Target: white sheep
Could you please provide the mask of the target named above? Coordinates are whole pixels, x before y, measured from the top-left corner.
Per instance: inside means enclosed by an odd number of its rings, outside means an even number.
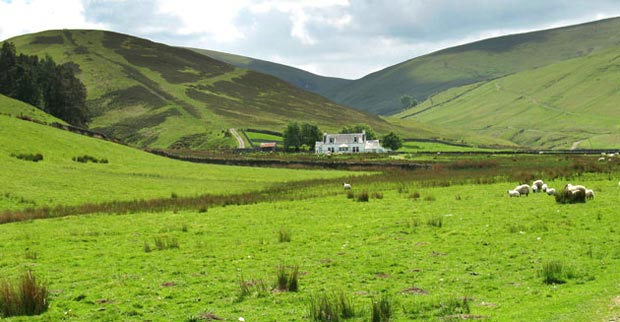
[[[537,193],[538,191],[538,186],[534,184],[534,185],[531,186],[532,193]]]
[[[538,179],[540,180],[535,180],[532,185],[535,185],[536,186],[538,191],[540,191],[540,188],[541,190],[543,184],[544,184],[543,180]]]
[[[586,189],[585,192],[586,199],[594,199],[594,191],[591,189]]]
[[[352,188],[351,184],[347,183],[343,183],[343,186],[345,190],[350,190]]]
[[[547,188],[546,193],[551,196],[551,195],[555,195],[556,190],[553,188]]]
[[[515,190],[508,190],[507,192],[510,197],[520,197],[520,195],[519,191]]]
[[[530,190],[530,186],[527,184],[523,184],[518,186],[513,189],[517,191],[521,194],[519,195],[524,195],[529,196]]]
[[[546,183],[542,185],[542,191],[545,192],[546,192],[547,188],[548,190],[548,186]]]

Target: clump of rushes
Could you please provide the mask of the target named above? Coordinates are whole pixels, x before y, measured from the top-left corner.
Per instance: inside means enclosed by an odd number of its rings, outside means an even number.
[[[384,294],[378,299],[373,299],[372,304],[371,322],[386,322],[390,321],[393,313],[392,304],[390,297]]]
[[[27,271],[20,281],[17,285],[13,285],[7,281],[0,283],[0,313],[2,317],[21,316],[29,316],[38,315],[46,311],[49,305],[48,299],[49,295],[47,288],[44,284],[39,282],[31,271]]]
[[[369,195],[367,191],[363,191],[358,195],[357,200],[359,202],[368,202],[369,200]]]
[[[309,316],[313,321],[326,322],[336,322],[355,317],[357,314],[353,306],[352,301],[346,294],[342,292],[330,294],[326,292],[309,298]]]
[[[291,233],[290,229],[283,227],[279,229],[279,242],[282,243],[287,242],[291,242]]]
[[[277,290],[284,292],[288,291],[289,292],[297,292],[299,288],[299,284],[298,280],[299,276],[299,266],[287,267],[283,265],[280,265],[277,270],[277,279],[276,286]]]

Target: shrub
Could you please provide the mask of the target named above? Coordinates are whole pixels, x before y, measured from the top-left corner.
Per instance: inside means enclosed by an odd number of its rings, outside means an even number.
[[[37,154],[12,154],[12,156],[17,158],[18,159],[22,160],[29,161],[37,162],[43,160],[43,155],[39,153],[35,153]]]
[[[390,298],[386,295],[382,295],[380,299],[378,300],[373,299],[372,304],[371,322],[385,322],[389,321],[393,313],[392,308],[392,304]]]
[[[31,271],[27,271],[17,286],[5,281],[0,284],[0,313],[2,317],[19,316],[27,315],[28,316],[37,315],[46,311],[49,305],[48,300],[49,294],[46,286],[41,283],[37,282],[36,278]]]
[[[100,159],[98,159],[95,157],[87,155],[82,155],[84,156],[80,156],[74,157],[72,159],[73,161],[83,163],[91,162],[96,163],[100,163],[107,164],[108,162],[108,160],[104,158]]]
[[[367,191],[363,191],[358,195],[357,200],[359,202],[368,202],[369,200],[369,196]]]

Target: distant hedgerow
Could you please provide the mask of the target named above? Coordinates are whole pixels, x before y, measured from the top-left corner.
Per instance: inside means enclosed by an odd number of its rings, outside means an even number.
[[[37,162],[43,160],[43,156],[41,153],[38,153],[34,154],[11,154],[11,156],[16,157],[16,158],[21,160]]]
[[[98,159],[92,156],[86,155],[81,156],[73,157],[72,160],[76,162],[85,163],[90,162],[94,163],[98,163],[107,164],[108,162],[109,161],[105,158]]]

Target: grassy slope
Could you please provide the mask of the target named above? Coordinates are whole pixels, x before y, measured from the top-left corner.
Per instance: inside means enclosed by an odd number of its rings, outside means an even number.
[[[0,114],[8,115],[16,117],[25,117],[29,118],[46,123],[51,123],[55,122],[63,124],[67,123],[55,117],[48,114],[33,106],[11,98],[0,94]]]
[[[421,100],[449,88],[491,79],[524,70],[542,66],[599,51],[620,44],[620,36],[617,32],[620,27],[620,17],[581,25],[543,31],[508,36],[490,39],[447,49],[413,59],[366,76],[361,79],[321,94],[337,102],[374,113],[383,114],[392,114],[401,111],[400,96],[410,95]]]
[[[204,194],[228,194],[260,189],[272,186],[278,183],[322,177],[326,178],[344,176],[347,172],[337,171],[311,171],[238,167],[196,164],[167,159],[124,146],[75,134],[65,131],[3,115],[0,116],[0,176],[3,182],[0,191],[0,209],[20,209],[28,207],[47,205],[76,205],[92,202],[162,198],[168,198],[174,193],[180,196],[192,196]],[[109,164],[82,163],[74,162],[71,158],[88,154],[98,159],[107,158]],[[41,153],[45,160],[36,163],[15,158],[10,154],[30,154]]]
[[[620,126],[616,123],[620,113],[616,107],[620,96],[616,85],[620,82],[618,74],[620,59],[617,49],[611,49],[586,56],[568,60],[548,66],[519,73],[491,81],[452,89],[437,95],[415,108],[398,114],[395,118],[409,118],[438,125],[444,127],[473,130],[481,134],[496,136],[524,145],[567,149],[572,147],[575,142],[582,142],[573,147],[585,148],[620,148]]]
[[[119,137],[132,144],[153,147],[188,146],[194,148],[202,148],[220,145],[234,145],[234,140],[222,136],[222,130],[232,127],[249,127],[282,130],[290,120],[304,120],[315,123],[326,129],[337,129],[352,122],[369,124],[379,131],[384,132],[393,127],[377,117],[335,104],[317,95],[306,92],[274,77],[235,67],[186,49],[172,47],[125,35],[110,32],[81,30],[61,30],[20,36],[9,40],[15,43],[19,52],[41,55],[49,54],[58,62],[74,61],[79,67],[79,76],[88,88],[88,104],[95,117],[90,128]]]
[[[318,75],[296,68],[280,64],[253,58],[221,52],[204,49],[191,49],[197,52],[208,56],[214,59],[222,61],[232,65],[275,76],[308,91],[321,94],[332,88],[342,86],[351,82],[351,80],[331,77],[326,77]]]
[[[1,276],[11,278],[30,268],[47,283],[52,293],[50,310],[41,316],[27,319],[39,321],[183,321],[206,311],[230,321],[243,317],[247,321],[308,321],[308,299],[313,295],[342,290],[362,315],[347,321],[369,321],[371,299],[383,293],[391,297],[394,311],[391,321],[445,321],[448,314],[455,320],[467,317],[448,309],[446,303],[469,299],[471,318],[481,316],[490,321],[610,321],[620,313],[617,304],[620,269],[619,236],[615,230],[620,224],[620,217],[614,215],[618,202],[617,183],[602,175],[582,177],[579,181],[598,190],[596,200],[577,205],[559,205],[543,193],[522,198],[508,198],[504,192],[512,183],[427,188],[410,181],[402,183],[400,190],[378,184],[356,188],[382,192],[384,197],[364,203],[347,200],[339,185],[325,190],[329,196],[307,200],[212,208],[206,213],[191,211],[159,213],[139,213],[121,216],[97,215],[14,223],[0,226],[0,242],[3,246],[0,267]],[[300,265],[299,293],[253,292],[239,301],[240,281],[263,281],[271,288],[279,265]],[[558,260],[574,274],[565,284],[545,285],[539,273],[543,263]],[[145,243],[154,248],[155,238],[178,240],[179,248],[144,252]],[[284,228],[291,232],[291,242],[278,243],[278,232]],[[443,227],[430,226],[427,221],[439,218]],[[408,196],[415,191],[420,193],[420,200],[413,200]],[[549,182],[556,187],[564,182]]]

